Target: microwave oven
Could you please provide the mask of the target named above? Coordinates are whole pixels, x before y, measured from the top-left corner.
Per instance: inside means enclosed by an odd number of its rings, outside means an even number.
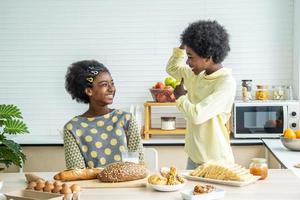
[[[278,138],[283,132],[286,128],[290,128],[294,130],[299,129],[299,101],[275,101],[252,101],[248,102],[236,101],[233,107],[233,132],[234,138]]]

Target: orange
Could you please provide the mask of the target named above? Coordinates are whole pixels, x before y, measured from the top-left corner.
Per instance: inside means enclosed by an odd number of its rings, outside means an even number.
[[[296,138],[296,134],[295,133],[292,129],[288,128],[286,129],[285,129],[283,134],[284,138]]]
[[[296,131],[295,130],[296,138],[300,139],[300,129]]]

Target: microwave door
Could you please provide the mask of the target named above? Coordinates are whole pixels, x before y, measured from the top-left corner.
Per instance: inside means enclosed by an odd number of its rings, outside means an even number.
[[[242,107],[235,107],[235,134],[234,134],[236,138],[265,138],[278,137],[282,132],[284,128],[286,119],[284,119],[284,112],[288,112],[286,111],[283,106],[252,106]]]

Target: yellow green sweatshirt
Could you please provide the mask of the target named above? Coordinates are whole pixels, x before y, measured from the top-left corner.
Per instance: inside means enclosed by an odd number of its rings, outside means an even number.
[[[236,83],[231,74],[231,70],[227,68],[222,68],[215,72],[209,75],[207,75],[203,72],[196,76],[192,71],[190,67],[184,64],[185,54],[185,50],[174,48],[173,53],[167,65],[166,69],[167,73],[178,80],[184,79],[184,84],[188,92],[187,95],[182,96],[176,100],[177,107],[183,114],[187,122],[187,133],[185,137],[185,151],[191,159],[193,161],[200,164],[212,160],[235,162],[230,144],[229,134],[225,126],[225,124],[229,119],[236,92]]]

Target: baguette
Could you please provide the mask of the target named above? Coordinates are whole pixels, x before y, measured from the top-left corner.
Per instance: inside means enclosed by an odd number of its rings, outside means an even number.
[[[102,168],[94,168],[88,169],[90,168],[86,168],[82,169],[73,169],[62,171],[56,174],[54,177],[55,180],[65,181],[69,181],[82,180],[96,179],[98,174],[104,169]]]

